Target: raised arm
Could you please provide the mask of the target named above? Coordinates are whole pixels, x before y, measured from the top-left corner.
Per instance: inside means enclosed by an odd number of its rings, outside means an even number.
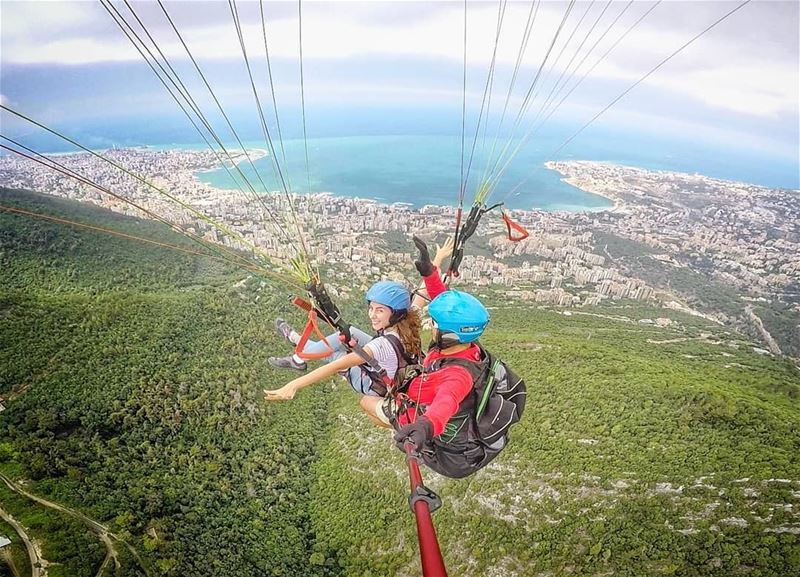
[[[414,241],[420,253],[419,258],[415,263],[418,271],[424,279],[427,279],[435,271],[438,279],[439,271],[444,260],[452,254],[453,250],[453,240],[450,236],[441,246],[437,245],[436,254],[431,262],[427,246],[419,237],[414,237]],[[428,288],[429,280],[425,280],[422,284],[412,300],[412,307],[422,308],[431,292]],[[434,289],[434,297],[447,288],[436,287],[441,290]]]
[[[349,353],[343,357],[321,366],[314,370],[291,381],[279,389],[271,390],[264,390],[266,401],[289,400],[293,399],[297,391],[334,375],[339,372],[364,363],[364,360],[356,353]],[[373,355],[367,344],[364,349],[368,354]]]

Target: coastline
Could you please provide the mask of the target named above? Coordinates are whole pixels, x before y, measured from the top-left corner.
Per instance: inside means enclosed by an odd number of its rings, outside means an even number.
[[[526,164],[528,173],[527,188],[513,198],[506,199],[506,210],[576,213],[625,213],[631,210],[631,203],[636,204],[636,199],[624,188],[609,186],[610,182],[586,177],[591,167],[607,167],[608,173],[629,171],[679,177],[718,183],[739,183],[768,188],[763,185],[693,173],[643,167],[628,163],[603,160],[549,160],[532,158]],[[400,171],[393,163],[373,164],[358,162],[342,165],[337,151],[321,150],[318,164],[314,168],[313,191],[327,191],[338,197],[368,199],[384,206],[404,202],[418,211],[427,205],[444,207],[453,205],[456,201],[445,192],[450,187],[449,168],[445,162],[442,169],[416,171],[418,158],[414,154],[406,156],[397,146],[393,149],[404,163]],[[235,188],[224,174],[213,174],[213,167],[196,173],[202,183],[219,190]],[[268,194],[278,190],[277,185],[268,181]],[[259,166],[259,171],[265,174],[269,172],[266,167]],[[501,189],[495,196],[504,197]],[[519,170],[520,174],[525,172],[524,167]],[[252,174],[249,168],[245,174]]]
[[[283,173],[292,175],[291,182],[297,184],[295,191],[329,191],[340,197],[355,198],[368,198],[382,204],[407,203],[419,210],[426,205],[451,206],[458,204],[460,167],[456,146],[446,137],[421,137],[410,135],[398,137],[356,137],[311,139],[311,186],[299,185],[306,180],[302,142],[295,142],[295,147],[287,147],[287,160],[282,162]],[[548,212],[581,212],[606,210],[614,204],[562,181],[559,174],[544,168],[545,157],[538,153],[521,158],[503,174],[503,180],[493,196],[496,201],[504,200],[507,210],[540,210]],[[198,174],[204,183],[219,189],[237,187],[225,173],[210,171]],[[262,159],[256,164],[264,179],[268,191],[282,189],[274,180],[269,160]],[[471,175],[468,193],[473,191],[482,173],[476,168]],[[257,148],[259,144],[245,142],[246,148]],[[252,170],[249,166],[245,173],[250,177]],[[507,194],[512,186],[517,194]],[[484,161],[475,160],[476,167]],[[513,187],[520,182],[524,187]]]
[[[554,213],[594,213],[610,211],[622,211],[624,206],[623,201],[601,191],[595,190],[575,178],[559,178],[557,180],[586,195],[598,197],[611,202],[612,206],[599,206],[590,204],[570,203],[566,198],[564,202],[554,202],[544,206],[525,208],[508,208],[507,210],[524,213],[528,212],[533,213],[539,212]],[[314,196],[325,195],[352,199],[379,205],[405,207],[409,209],[418,211],[428,207],[437,207],[443,209],[454,208],[454,204],[430,202],[416,203],[405,200],[394,200],[383,197],[371,197],[360,194],[344,194],[322,189],[308,192],[290,192],[294,196]],[[214,183],[212,179],[202,179],[202,175],[216,172],[224,168],[218,161],[202,168],[187,169],[185,174],[200,186],[209,187],[222,193],[236,193],[238,189],[227,186],[221,186]],[[270,156],[267,150],[253,148],[248,150],[253,161]],[[542,164],[543,167],[563,177],[564,173],[550,166],[551,160]],[[275,189],[264,191],[258,191],[258,194],[283,194],[283,190]],[[243,158],[238,160],[237,165],[247,161]],[[243,156],[240,151],[237,156]]]
[[[613,206],[610,208],[602,208],[594,210],[588,210],[584,212],[603,212],[622,213],[626,212],[627,206],[624,200],[615,195],[600,189],[596,186],[591,186],[584,181],[577,177],[570,176],[557,167],[561,164],[601,164],[611,166],[622,166],[609,163],[604,163],[593,161],[548,161],[543,164],[548,169],[557,172],[562,176],[561,180],[566,183],[587,193],[603,198],[612,202]]]
[[[712,183],[716,185],[744,187],[755,189],[774,190],[769,187],[741,181],[721,179],[700,174],[665,170],[655,170],[608,161],[572,160],[549,160],[536,164],[550,174],[543,183],[545,188],[526,193],[526,206],[513,207],[507,206],[507,210],[523,213],[557,213],[588,214],[604,212],[622,214],[630,212],[637,203],[637,192],[628,190],[621,178],[624,173],[657,175],[668,180],[681,179],[699,183]],[[203,155],[190,167],[178,171],[183,179],[193,182],[198,189],[206,189],[206,195],[227,195],[242,192],[237,186],[219,186],[204,176],[233,166],[240,167],[242,163],[255,162],[270,157],[269,150],[255,146],[229,152],[234,165],[228,160],[206,150],[155,146],[142,146],[123,149],[103,149],[109,152],[113,150],[123,153],[127,150],[158,153],[173,152],[179,160],[185,153]],[[385,206],[396,206],[418,211],[428,206],[436,206],[444,209],[455,206],[452,201],[448,202],[439,193],[428,199],[413,191],[404,197],[387,193],[378,185],[365,185],[359,191],[360,181],[348,189],[330,188],[323,182],[317,182],[318,189],[307,192],[290,192],[294,197],[324,195],[353,199]],[[546,188],[548,182],[558,182],[576,191],[571,198],[567,195],[561,198]],[[596,201],[589,200],[584,203],[581,195],[602,199],[612,205],[598,206]],[[268,195],[283,193],[280,188],[256,193]],[[382,191],[380,197],[368,195],[370,189]],[[252,169],[241,167],[246,174],[252,174]],[[538,206],[527,204],[536,199]],[[791,189],[773,189],[799,193]],[[600,168],[605,172],[605,176],[599,175]],[[597,179],[591,173],[598,173]],[[390,191],[396,193],[402,188]],[[379,178],[383,173],[376,173]],[[60,153],[66,155],[77,153]]]
[[[585,212],[611,212],[615,213],[624,212],[627,204],[621,199],[603,191],[595,190],[585,186],[580,179],[573,177],[566,177],[561,180],[587,193],[604,198],[612,202],[613,206],[610,208],[600,208],[593,210],[588,210]]]
[[[248,161],[248,155],[250,161],[255,162],[263,158],[269,157],[269,151],[265,149],[254,148],[252,149],[247,149],[243,152],[230,152],[234,162],[233,166],[238,166],[243,163]],[[217,162],[207,168],[199,169],[195,169],[191,171],[193,176],[197,174],[214,172],[225,168],[224,161],[222,162]],[[182,150],[180,149],[166,149],[169,150]]]

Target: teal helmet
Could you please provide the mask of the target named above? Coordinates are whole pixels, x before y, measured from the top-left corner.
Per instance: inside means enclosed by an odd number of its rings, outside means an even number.
[[[450,333],[456,337],[459,343],[468,343],[478,340],[484,331],[490,319],[488,311],[479,300],[470,294],[454,290],[448,290],[437,296],[430,304],[428,310],[431,317],[436,324],[437,329],[444,334]]]

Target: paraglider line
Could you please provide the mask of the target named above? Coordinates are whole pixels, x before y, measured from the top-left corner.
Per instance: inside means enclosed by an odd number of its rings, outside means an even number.
[[[215,245],[183,229],[179,225],[136,203],[123,197],[87,178],[46,156],[33,150],[10,138],[0,135],[0,137],[10,142],[16,146],[33,154],[45,160],[40,160],[13,148],[0,144],[0,148],[7,150],[36,163],[40,164],[48,168],[96,189],[114,198],[131,206],[173,230],[184,235],[205,248],[214,250],[221,254],[232,254],[233,259],[227,258],[225,259],[239,267],[243,261],[248,267],[254,266],[243,257],[226,249]],[[243,239],[232,237],[244,243]]]
[[[554,151],[550,156],[555,156],[591,124],[632,90],[682,51],[716,26],[751,2],[753,0],[746,0],[721,17],[692,38],[671,54],[660,62],[642,77],[624,91],[571,136]]]

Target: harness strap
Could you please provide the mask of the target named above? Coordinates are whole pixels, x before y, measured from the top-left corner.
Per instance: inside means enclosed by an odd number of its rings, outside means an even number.
[[[398,361],[398,366],[394,378],[389,378],[385,370],[371,357],[373,362],[367,367],[362,368],[367,375],[373,382],[371,388],[380,396],[385,396],[400,389],[402,384],[398,378],[407,366],[418,364],[418,359],[412,357],[407,354],[399,338],[395,335],[391,333],[385,333],[380,335],[387,339],[393,349]],[[380,370],[380,372],[373,370],[373,366],[377,366]]]
[[[317,360],[325,358],[334,353],[334,349],[330,345],[320,330],[317,323],[317,312],[311,308],[308,313],[308,320],[300,339],[297,344],[295,350],[295,354],[302,359],[307,360]],[[304,349],[312,333],[317,335],[326,348],[323,352],[314,353],[304,352]]]
[[[362,370],[367,373],[372,382],[370,387],[380,396],[384,396],[392,389],[393,381],[388,375],[385,369],[379,364],[377,360],[366,352],[356,339],[351,337],[348,342],[347,336],[340,331],[339,338],[347,350],[356,353],[362,360]]]
[[[443,357],[434,361],[427,367],[426,372],[430,373],[436,371],[441,370],[444,366],[451,365],[461,366],[469,371],[474,380],[480,377],[483,372],[486,365],[485,359],[473,361],[467,359]]]
[[[399,429],[401,425],[399,424],[398,419],[400,415],[405,413],[411,409],[417,407],[417,403],[408,397],[408,395],[404,393],[398,393],[395,395],[390,397],[390,402],[388,407],[390,413],[389,417],[390,423],[394,429]]]
[[[412,356],[407,353],[399,337],[392,333],[386,333],[381,335],[388,339],[394,350],[399,360],[402,359],[409,365],[419,364],[419,359],[417,355]]]

